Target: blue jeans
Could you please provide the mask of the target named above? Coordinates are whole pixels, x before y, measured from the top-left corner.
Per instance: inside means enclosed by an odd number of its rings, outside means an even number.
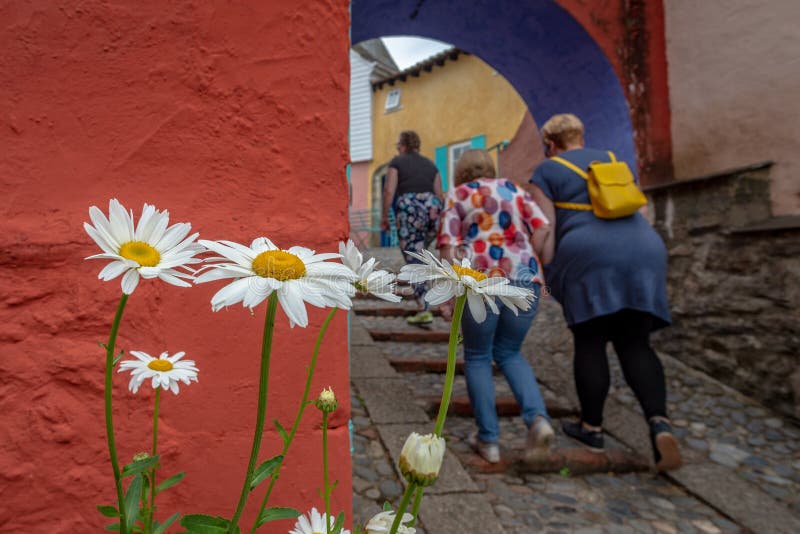
[[[521,409],[523,420],[529,428],[537,415],[547,417],[546,408],[532,368],[521,354],[520,349],[538,309],[538,299],[540,295],[540,284],[511,281],[514,285],[534,290],[536,297],[527,311],[521,311],[516,315],[496,298],[500,313],[496,315],[487,309],[487,319],[482,323],[476,323],[466,306],[462,321],[462,327],[467,388],[479,432],[478,437],[482,442],[497,443],[499,438],[499,430],[492,371],[492,361],[494,360],[510,386]]]

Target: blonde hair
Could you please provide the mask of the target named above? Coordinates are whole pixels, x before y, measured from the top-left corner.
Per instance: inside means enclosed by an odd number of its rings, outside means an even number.
[[[457,162],[454,173],[454,181],[456,186],[458,186],[478,178],[496,178],[496,172],[493,160],[486,150],[480,149],[470,149],[463,153]]]
[[[545,122],[541,129],[541,136],[544,143],[551,142],[558,148],[564,149],[568,143],[579,142],[583,142],[584,132],[584,126],[580,119],[573,114],[558,114],[553,116]]]

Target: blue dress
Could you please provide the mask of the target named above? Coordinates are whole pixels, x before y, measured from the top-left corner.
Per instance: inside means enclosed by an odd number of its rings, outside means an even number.
[[[556,207],[556,233],[555,254],[552,262],[544,267],[546,283],[555,298],[562,306],[567,323],[571,326],[627,308],[647,312],[654,316],[653,329],[664,327],[671,323],[666,290],[666,275],[667,255],[663,241],[642,215],[637,213],[625,218],[607,220],[598,218],[590,211],[570,210]],[[553,202],[589,203],[586,181],[572,170],[557,162],[546,160],[536,168],[531,179]],[[606,151],[585,148],[565,152],[559,155],[584,170],[594,161],[611,161]]]

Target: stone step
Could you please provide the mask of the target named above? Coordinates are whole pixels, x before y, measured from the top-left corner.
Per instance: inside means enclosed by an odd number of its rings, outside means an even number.
[[[651,470],[650,462],[637,453],[619,449],[608,449],[602,453],[596,453],[584,448],[556,448],[529,461],[524,460],[522,450],[503,451],[501,463],[491,464],[473,452],[458,453],[459,460],[468,470],[483,473],[501,473],[511,471],[519,473],[530,473],[539,474],[556,473],[566,476],[605,473],[623,474],[633,472],[642,472]]]
[[[391,317],[401,317],[410,316],[418,313],[418,309],[398,304],[387,303],[385,306],[374,306],[364,307],[356,306],[352,309],[357,315],[364,316]],[[433,308],[429,310],[436,316],[441,316],[441,312],[439,308]]]
[[[471,402],[467,396],[452,396],[448,408],[448,414],[466,417],[473,417]],[[495,403],[498,416],[503,417],[511,417],[520,415],[520,408],[516,401],[513,397],[496,397]],[[548,414],[553,418],[559,418],[579,414],[577,409],[559,402],[546,401],[546,406]],[[441,401],[441,398],[437,396],[431,396],[424,399],[427,403],[426,411],[434,417],[438,412]]]
[[[449,341],[449,331],[441,330],[427,330],[422,328],[411,330],[394,330],[372,329],[367,330],[374,341],[416,342],[443,342],[445,343]]]
[[[401,358],[390,358],[389,363],[397,372],[411,372],[428,373],[445,374],[447,366],[447,359],[435,359]],[[464,375],[464,361],[460,359],[456,361],[456,374]],[[493,371],[495,375],[499,372],[497,368],[493,363]]]

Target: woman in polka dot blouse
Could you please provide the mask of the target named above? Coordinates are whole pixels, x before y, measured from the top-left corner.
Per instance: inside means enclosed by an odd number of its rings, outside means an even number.
[[[539,207],[527,193],[508,180],[495,177],[495,167],[486,150],[469,150],[461,156],[455,170],[455,188],[448,193],[441,219],[437,243],[442,257],[449,260],[466,256],[471,259],[472,267],[490,276],[503,276],[509,278],[512,284],[532,289],[537,297],[529,310],[515,314],[499,302],[500,314],[489,314],[484,322],[477,323],[466,308],[462,321],[466,380],[478,430],[470,439],[471,444],[489,462],[499,462],[499,433],[492,374],[492,360],[496,363],[508,382],[521,409],[523,419],[529,428],[527,451],[530,456],[550,447],[553,437],[553,431],[532,369],[520,352],[520,348],[538,309],[538,300],[543,280],[539,261],[531,243],[536,229],[548,225],[548,220]],[[443,316],[449,317],[452,303],[443,304]]]

